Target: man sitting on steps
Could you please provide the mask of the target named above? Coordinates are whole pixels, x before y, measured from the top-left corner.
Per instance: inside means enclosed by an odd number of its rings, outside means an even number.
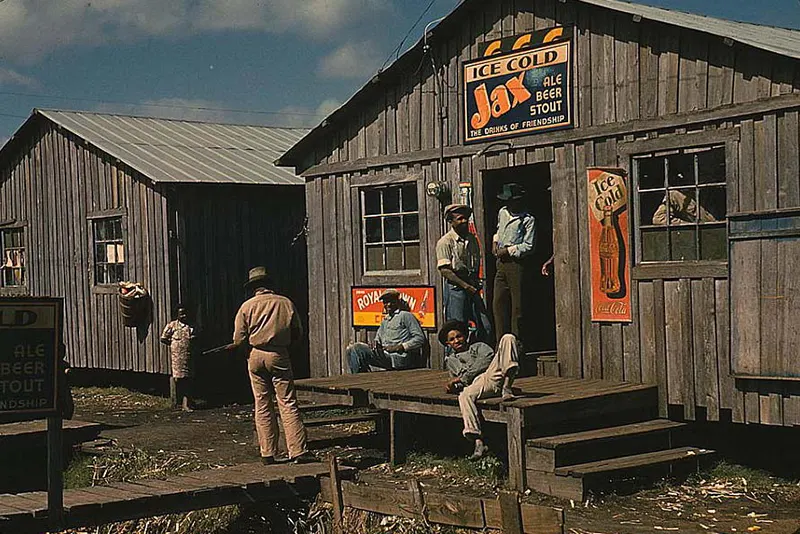
[[[502,336],[495,351],[488,345],[482,342],[468,343],[467,338],[468,327],[465,323],[458,321],[449,321],[443,325],[438,334],[439,341],[450,348],[453,352],[445,358],[445,366],[453,377],[446,385],[447,393],[459,393],[459,404],[464,424],[463,436],[474,441],[474,451],[470,459],[479,459],[489,451],[483,439],[478,409],[476,403],[480,399],[500,397],[504,400],[514,399],[511,387],[518,370],[518,349],[516,337],[510,333]]]

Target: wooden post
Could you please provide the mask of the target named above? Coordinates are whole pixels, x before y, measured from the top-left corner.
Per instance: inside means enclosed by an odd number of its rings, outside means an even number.
[[[170,398],[173,409],[174,408],[179,406],[180,402],[177,395],[177,385],[175,377],[170,377]]]
[[[407,439],[405,425],[405,414],[391,409],[390,414],[390,463],[393,465],[398,465],[406,462],[407,446]]]
[[[333,527],[333,533],[340,534],[343,532],[343,510],[344,510],[341,481],[339,476],[337,458],[333,455],[330,459],[330,472],[331,498],[333,509],[334,522]]]
[[[521,492],[525,490],[526,480],[524,417],[523,411],[519,408],[511,407],[507,407],[507,413],[508,471],[509,485],[514,489]]]
[[[518,493],[516,492],[501,491],[498,496],[500,508],[503,534],[524,534],[523,525]]]
[[[48,509],[48,520],[52,530],[61,530],[60,526],[63,519],[63,445],[62,422],[61,415],[47,417],[47,454],[48,476],[47,501]]]
[[[419,518],[427,523],[427,516],[424,497],[421,486],[418,480],[416,478],[408,480],[408,488],[411,494],[415,512],[419,514]]]

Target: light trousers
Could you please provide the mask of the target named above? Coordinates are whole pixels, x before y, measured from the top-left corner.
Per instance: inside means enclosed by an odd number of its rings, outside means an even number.
[[[254,416],[261,457],[274,457],[278,451],[279,430],[275,408],[276,399],[283,425],[289,457],[294,458],[308,451],[306,432],[299,409],[294,387],[292,370],[288,352],[270,352],[251,348],[248,360],[249,375],[255,402]]]
[[[481,425],[477,401],[481,399],[496,397],[500,396],[505,378],[510,375],[515,377],[518,367],[518,350],[515,335],[507,334],[502,336],[497,346],[493,359],[485,372],[477,376],[459,395],[459,405],[464,424],[463,435],[482,436]]]

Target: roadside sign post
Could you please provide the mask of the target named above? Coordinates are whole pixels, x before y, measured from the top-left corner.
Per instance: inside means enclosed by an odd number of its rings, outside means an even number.
[[[0,422],[47,419],[48,519],[52,527],[58,527],[63,517],[63,460],[61,403],[59,394],[63,377],[61,361],[63,310],[63,300],[56,298],[0,298]]]

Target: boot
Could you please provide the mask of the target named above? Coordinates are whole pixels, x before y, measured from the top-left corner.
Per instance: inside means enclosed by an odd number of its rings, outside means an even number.
[[[483,441],[481,437],[475,439],[475,443],[474,450],[473,454],[468,458],[471,460],[477,460],[483,457],[488,453],[489,448]]]

